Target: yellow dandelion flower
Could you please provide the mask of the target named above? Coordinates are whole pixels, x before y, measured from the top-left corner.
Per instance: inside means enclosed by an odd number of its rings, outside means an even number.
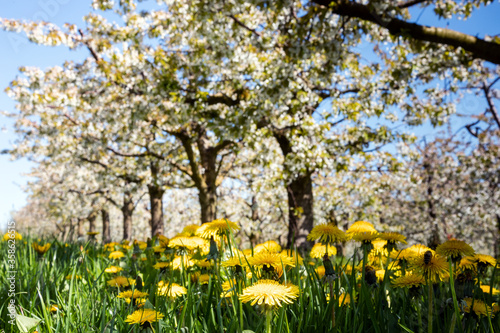
[[[416,274],[406,274],[406,275],[392,279],[391,283],[394,288],[415,288],[421,286],[425,284],[425,279],[422,275]]]
[[[493,296],[494,295],[498,295],[500,294],[500,290],[499,290],[495,288],[494,287],[491,291],[491,287],[488,285],[480,285],[481,290],[486,294],[490,294],[490,290]]]
[[[398,243],[407,244],[406,240],[406,236],[396,232],[384,232],[379,234],[379,238],[388,242],[388,243],[392,243],[394,244]]]
[[[127,278],[123,276],[119,276],[107,281],[107,283],[109,286],[116,287],[128,287],[134,284],[135,284],[135,280],[130,278]]]
[[[472,310],[478,317],[483,316],[492,315],[492,311],[491,307],[487,306],[484,302],[478,299],[473,299],[469,297],[465,297],[464,300],[465,301],[467,305],[464,309],[464,312],[469,313],[470,313],[471,309],[471,305],[472,306]]]
[[[114,251],[115,247],[115,246],[120,245],[116,242],[111,242],[104,245],[104,250],[107,251]]]
[[[115,259],[115,260],[119,259],[126,256],[125,255],[122,251],[114,251],[110,253],[108,257],[110,259]]]
[[[428,247],[424,245],[420,244],[417,244],[402,250],[398,252],[399,251],[392,251],[390,254],[390,258],[400,260],[404,260],[409,261],[422,255],[426,252],[430,250],[433,255],[436,252],[432,250]]]
[[[133,244],[138,246],[140,250],[144,251],[147,247],[147,242],[134,240]]]
[[[284,266],[290,266],[295,267],[294,260],[286,255],[280,253],[276,253],[262,252],[256,254],[252,257],[248,258],[248,263],[253,266],[259,266],[257,267],[267,266],[271,266],[276,269],[281,268]]]
[[[90,232],[85,233],[89,236],[95,236],[99,234],[99,232],[93,231],[91,232]]]
[[[175,283],[167,283],[163,281],[159,281],[158,284],[157,295],[162,296],[166,296],[172,299],[174,299],[183,295],[187,293],[187,289],[186,288]]]
[[[296,266],[297,265],[302,265],[303,263],[303,258],[295,251],[290,249],[286,249],[282,251],[281,250],[281,254],[289,257],[293,259]]]
[[[444,257],[451,257],[452,260],[459,260],[463,256],[474,256],[475,252],[472,247],[465,242],[460,240],[451,239],[436,247],[436,253]]]
[[[49,312],[53,313],[59,311],[59,308],[57,304],[53,304],[49,307],[51,308],[48,308]]]
[[[379,269],[375,271],[376,278],[377,278],[379,282],[382,282],[384,280],[385,274],[386,271],[383,269]]]
[[[169,247],[174,248],[184,248],[190,250],[195,250],[199,248],[202,249],[210,246],[209,245],[205,239],[199,237],[193,236],[195,237],[175,237],[169,241]]]
[[[147,298],[138,298],[133,300],[135,300],[135,305],[139,308],[143,307],[147,300]],[[133,299],[127,298],[125,298],[125,302],[128,304],[130,304],[132,300]]]
[[[6,232],[8,233],[4,234],[3,239],[4,241],[15,240],[21,241],[22,239],[22,235],[15,231],[13,232]]]
[[[158,269],[156,270],[164,269],[168,268],[170,265],[170,263],[168,262],[157,262],[154,266],[153,264],[153,268]]]
[[[46,243],[45,245],[41,245],[35,242],[33,242],[32,245],[33,249],[40,255],[42,255],[44,254],[50,249],[51,245],[50,243]]]
[[[277,253],[282,251],[281,247],[277,242],[273,240],[270,240],[263,243],[259,244],[254,247],[254,253],[264,252],[268,252]]]
[[[388,254],[388,252],[386,248],[388,242],[386,240],[380,239],[376,239],[372,241],[373,248],[371,252],[371,254],[375,256],[382,255],[387,256]]]
[[[310,252],[310,256],[313,258],[319,258],[319,259],[323,258],[327,252],[329,256],[333,255],[336,255],[337,251],[336,247],[333,245],[324,245],[320,243],[316,243],[313,247]]]
[[[222,284],[223,293],[222,291],[221,296],[222,297],[231,297],[236,293],[236,289],[237,281],[234,279],[226,281]]]
[[[133,312],[132,314],[127,316],[125,322],[128,322],[130,324],[140,324],[141,326],[147,324],[149,325],[165,317],[164,316],[163,314],[154,310],[142,308]]]
[[[374,231],[376,232],[354,232],[350,234],[353,236],[351,236],[353,240],[366,244],[370,243],[378,238],[378,232]]]
[[[149,294],[145,292],[142,292],[138,290],[128,290],[118,294],[117,298],[126,298],[130,299],[143,298],[147,297]]]
[[[377,233],[377,231],[371,223],[364,221],[357,221],[350,226],[347,231],[347,234],[362,233],[366,233],[364,232],[371,233]]]
[[[166,248],[169,244],[169,238],[165,237],[167,236],[162,235],[158,235],[158,240],[160,244],[161,247]]]
[[[497,263],[496,259],[491,256],[483,254],[477,254],[473,256],[472,261],[478,265],[478,268],[485,268],[489,266],[494,267],[495,267]]]
[[[224,267],[234,267],[239,266],[243,267],[247,265],[247,261],[243,255],[239,257],[236,256],[232,257],[231,257],[220,264]]]
[[[353,270],[352,265],[348,264],[344,266],[341,266],[340,268],[342,273],[346,274],[348,276],[352,274]]]
[[[325,274],[325,267],[322,265],[318,267],[317,266],[316,270],[315,270],[318,275],[319,278],[323,278]]]
[[[240,229],[240,228],[237,224],[226,219],[218,219],[211,222],[205,223],[198,229],[197,228],[196,234],[201,237],[209,240],[212,236],[215,239],[227,232],[232,231],[236,231]]]
[[[107,273],[117,273],[123,270],[123,268],[121,267],[115,266],[111,266],[105,269],[106,274]]]
[[[340,295],[338,299],[339,306],[348,305],[351,303],[351,299],[350,294],[346,293],[344,293]]]
[[[500,312],[500,307],[498,303],[496,302],[492,304],[492,311],[493,313],[497,313]]]
[[[281,307],[283,303],[291,304],[299,296],[299,290],[297,286],[291,284],[283,285],[273,280],[259,280],[253,285],[243,289],[242,293],[238,298],[244,303],[251,302],[252,306],[256,304],[261,305],[263,304],[268,307]]]
[[[476,271],[476,264],[474,261],[474,257],[472,256],[466,256],[462,258],[461,259],[458,265],[458,270],[459,272],[470,271]]]
[[[207,268],[207,269],[212,267],[213,266],[213,262],[205,260],[196,260],[195,263],[196,266],[200,268]]]
[[[173,269],[176,270],[186,269],[190,267],[194,266],[195,263],[189,257],[185,255],[181,256],[176,256],[172,262],[171,264]]]
[[[208,284],[210,279],[210,275],[206,274],[201,274],[198,278],[199,285],[200,284]]]
[[[154,253],[163,253],[166,249],[166,247],[164,247],[161,245],[156,245],[158,246],[154,246],[153,249]]]
[[[131,245],[127,244],[122,244],[121,247],[122,250],[126,252],[127,251],[131,249],[132,247]]]
[[[197,231],[200,227],[200,225],[192,224],[184,227],[181,233],[185,235],[191,236],[195,236]]]
[[[438,255],[432,255],[429,260],[425,253],[411,260],[409,268],[410,270],[414,270],[416,274],[421,274],[432,282],[443,280],[449,275],[449,269],[448,264],[446,258]]]
[[[336,226],[332,224],[321,224],[314,227],[311,231],[307,237],[307,240],[311,241],[320,240],[321,243],[326,244],[330,244],[338,242],[343,242],[348,240],[348,237],[345,232],[341,230]]]
[[[65,277],[66,280],[70,280],[75,279],[75,280],[83,278],[79,275],[76,275],[70,274]]]

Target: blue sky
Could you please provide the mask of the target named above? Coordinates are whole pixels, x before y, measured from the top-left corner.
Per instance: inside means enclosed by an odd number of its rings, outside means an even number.
[[[87,54],[85,50],[69,51],[61,46],[56,48],[39,46],[31,43],[22,35],[0,31],[0,110],[11,112],[15,110],[15,106],[12,100],[3,91],[16,76],[20,66],[34,66],[44,68],[61,64],[66,60],[76,60],[85,58]],[[67,22],[82,25],[82,18],[90,9],[90,1],[72,0],[17,0],[15,1],[3,1],[0,10],[0,17],[30,20],[47,20],[59,24]],[[0,155],[0,213],[0,230],[9,218],[11,210],[21,208],[25,203],[26,195],[21,188],[28,180],[22,174],[30,171],[31,163],[26,160],[11,161],[9,156]],[[9,148],[16,137],[12,127],[12,120],[0,115],[0,150]]]
[[[3,91],[16,76],[20,66],[33,66],[44,68],[61,64],[67,60],[81,60],[88,56],[86,50],[70,51],[63,47],[44,47],[30,43],[24,36],[0,31],[0,110],[13,112],[15,108],[13,101],[9,99]],[[3,1],[0,10],[0,17],[30,20],[46,20],[61,25],[66,22],[82,25],[82,17],[90,11],[90,0],[17,0],[13,1]],[[11,161],[7,155],[0,155],[0,218],[0,230],[6,224],[13,209],[18,209],[25,204],[26,195],[21,188],[29,179],[22,174],[29,171],[31,164],[26,160]],[[445,27],[483,37],[486,32],[492,35],[500,33],[500,25],[498,21],[500,14],[500,3],[496,2],[493,6],[478,11],[467,21],[454,21],[450,23],[435,20],[431,9],[422,10],[418,9],[414,11],[416,17],[421,14],[417,23]],[[478,97],[469,94],[457,108],[459,113],[476,114],[483,112],[486,107],[482,96]],[[10,119],[0,116],[0,150],[9,148],[16,138]],[[419,129],[415,132],[420,135],[434,135],[438,130],[428,126]],[[461,120],[454,119],[454,128],[460,127],[460,122],[466,123],[466,120]]]

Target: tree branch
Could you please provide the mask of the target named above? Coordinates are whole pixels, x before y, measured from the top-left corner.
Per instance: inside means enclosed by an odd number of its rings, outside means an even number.
[[[258,37],[261,37],[261,34],[254,29],[252,29],[246,25],[238,19],[233,15],[228,15],[228,17],[232,19],[235,23],[247,30]]]
[[[418,40],[447,45],[455,47],[460,47],[471,53],[473,57],[485,60],[495,64],[500,64],[500,44],[493,42],[489,42],[482,39],[453,30],[443,28],[431,27],[408,22],[397,18],[390,17],[387,15],[382,18],[367,5],[362,4],[346,0],[313,0],[313,2],[319,5],[331,8],[334,13],[343,16],[351,17],[374,23],[386,29],[393,35],[401,35]]]
[[[423,3],[428,1],[430,0],[410,0],[406,1],[402,1],[398,2],[397,7],[401,9],[408,8],[418,4]]]
[[[489,107],[489,110],[493,116],[494,119],[496,123],[500,130],[500,120],[496,107],[493,102],[490,94],[490,90],[492,86],[496,81],[496,79],[493,83],[488,86],[487,85],[485,81],[483,81],[483,85],[482,88]]]

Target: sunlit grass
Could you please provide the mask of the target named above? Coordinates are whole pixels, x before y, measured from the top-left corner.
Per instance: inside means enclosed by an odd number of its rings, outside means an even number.
[[[332,256],[322,259],[312,258],[306,253],[291,252],[284,252],[263,258],[262,254],[238,252],[231,234],[215,234],[217,239],[196,248],[179,246],[158,250],[158,240],[141,243],[119,244],[104,246],[93,241],[67,244],[51,239],[39,241],[26,237],[16,242],[16,293],[15,298],[16,313],[40,321],[31,331],[47,332],[244,332],[410,332],[500,332],[498,297],[497,263],[486,257],[467,257],[461,262],[456,256],[437,271],[433,265],[440,257],[431,251],[433,257],[427,258],[423,248],[410,248],[403,253],[393,252],[388,256],[387,247],[375,246],[365,239],[348,257]],[[18,332],[18,326],[9,324],[8,307],[10,300],[8,283],[3,283],[0,292],[0,326],[7,332]],[[273,283],[264,284],[263,289],[249,288],[264,279],[276,281],[279,290],[274,295]],[[0,278],[5,282],[10,270],[6,259],[1,261]],[[31,244],[35,241],[39,244],[51,243],[50,249],[42,253]],[[7,241],[0,243],[0,253],[7,253]],[[262,264],[259,260],[279,260],[279,263]],[[109,256],[116,251],[121,251],[125,256]],[[268,247],[269,252],[279,250],[278,246]]]

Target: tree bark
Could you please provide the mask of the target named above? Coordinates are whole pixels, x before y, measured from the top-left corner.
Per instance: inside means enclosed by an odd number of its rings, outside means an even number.
[[[148,185],[148,189],[150,200],[150,209],[151,217],[150,221],[151,233],[151,238],[159,234],[164,234],[163,215],[163,203],[162,198],[163,200],[164,190],[160,186],[152,185]]]
[[[494,247],[494,255],[497,260],[500,258],[500,253],[499,255],[500,249],[500,216],[499,214],[495,214],[496,216],[496,226],[497,232],[495,236]]]
[[[202,187],[200,190],[199,200],[201,209],[201,223],[211,222],[216,219],[217,197],[217,192],[216,194],[217,186],[216,182],[217,180],[217,150],[211,146],[205,131],[204,131],[198,135],[197,144],[203,169],[202,178],[203,178]]]
[[[460,47],[469,52],[473,57],[485,60],[496,64],[500,64],[500,44],[482,39],[452,30],[443,28],[431,27],[408,22],[386,15],[380,16],[371,9],[369,5],[365,5],[348,0],[313,0],[313,2],[326,7],[334,13],[341,16],[356,18],[376,24],[388,30],[390,34],[406,36],[413,39],[452,46],[457,48]]]
[[[433,186],[432,182],[433,180],[432,167],[429,161],[424,161],[423,167],[426,173],[427,198],[428,209],[428,213],[431,220],[432,226],[431,234],[428,243],[428,247],[434,250],[441,244],[439,233],[439,227],[437,219],[437,216],[435,212],[433,194]],[[424,158],[427,159],[427,155],[424,155]]]
[[[109,212],[106,208],[101,209],[102,227],[102,240],[104,244],[111,242],[110,217]]]
[[[89,227],[88,232],[95,232],[96,226],[95,227],[95,222],[97,218],[97,212],[94,211],[89,215],[87,219],[89,223]]]
[[[123,216],[123,240],[131,240],[132,234],[132,224],[133,220],[132,219],[134,209],[135,211],[135,206],[131,195],[130,192],[126,192],[124,196],[123,207],[122,205],[121,209]]]
[[[222,163],[223,157],[218,160],[219,152],[234,143],[228,140],[224,140],[213,146],[207,135],[207,131],[202,125],[194,124],[194,135],[189,133],[184,129],[170,133],[176,136],[181,142],[187,155],[189,163],[189,169],[182,169],[183,172],[189,175],[198,191],[198,196],[200,207],[201,223],[210,222],[216,219],[217,213],[217,181]],[[196,143],[199,155],[199,161],[193,147],[193,143]]]
[[[312,179],[312,172],[308,170],[293,179],[286,186],[287,191],[289,216],[287,242],[287,247],[291,248],[295,245],[303,250],[311,248],[313,244],[307,240],[307,236],[313,228],[314,221],[313,202]],[[284,133],[276,129],[273,133],[279,144],[285,158],[291,151],[291,146],[290,142]]]
[[[294,244],[301,248],[308,248],[312,247],[312,242],[307,241],[307,237],[313,227],[314,220],[313,207],[313,198],[311,173],[308,172],[299,176],[290,182],[287,186],[287,190],[289,210],[289,221],[287,241],[287,246],[291,248]]]
[[[77,239],[84,236],[85,232],[84,231],[84,219],[80,218],[77,218],[76,229],[77,229],[76,231]],[[73,238],[73,237],[74,236],[70,237]]]

